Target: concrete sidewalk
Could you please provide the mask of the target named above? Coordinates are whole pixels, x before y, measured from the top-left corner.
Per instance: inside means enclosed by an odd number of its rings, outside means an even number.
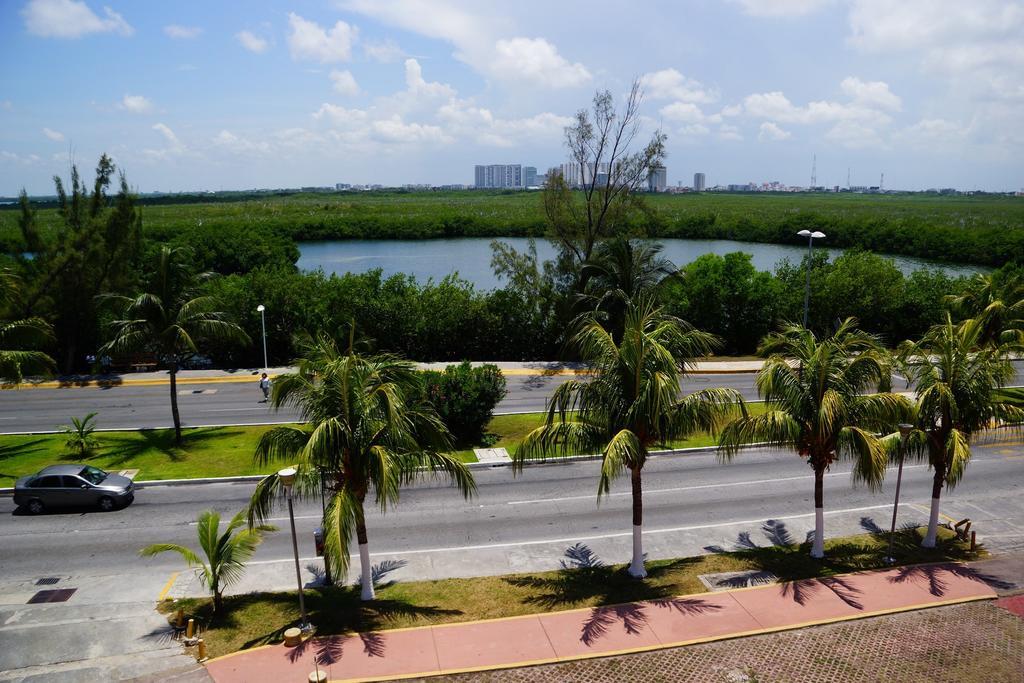
[[[276,644],[237,653],[208,662],[206,671],[219,683],[260,680],[303,680],[314,668],[314,659],[331,680],[386,680],[525,666],[655,650],[689,644],[760,634],[911,610],[996,598],[991,577],[973,565],[949,563],[905,567],[650,601],[555,612],[493,620],[314,638],[295,649]]]
[[[164,385],[170,383],[167,371],[148,371],[150,372],[112,373],[104,375],[76,375],[47,380],[27,380],[21,385],[0,385],[3,389],[52,388],[68,388],[98,386],[145,386]],[[241,368],[237,369],[182,370],[177,373],[177,384],[231,383],[257,382],[263,368]],[[509,361],[497,361],[488,363],[498,366],[506,376],[559,375],[569,375],[587,372],[583,364],[542,361],[513,362]],[[762,361],[758,360],[708,360],[696,363],[692,372],[704,374],[754,373],[761,369]],[[455,362],[416,363],[422,370],[442,370]],[[266,369],[271,377],[295,371],[294,367],[282,366]],[[488,362],[472,362],[475,367]]]

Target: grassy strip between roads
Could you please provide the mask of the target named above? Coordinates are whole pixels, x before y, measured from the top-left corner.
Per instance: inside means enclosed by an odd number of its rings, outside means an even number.
[[[101,432],[95,433],[100,444],[95,453],[83,461],[106,470],[139,469],[138,480],[181,479],[266,474],[278,470],[278,464],[260,467],[254,463],[253,456],[258,440],[271,426],[245,426],[241,427],[216,427],[187,429],[183,432],[184,443],[181,448],[175,447],[173,429],[160,430]],[[12,487],[16,478],[34,473],[48,465],[64,462],[83,462],[80,457],[67,453],[64,445],[68,437],[62,434],[43,434],[39,435],[0,435],[0,487]],[[543,413],[495,416],[488,426],[488,432],[498,439],[493,446],[507,448],[511,452],[528,432],[543,422]],[[677,448],[715,445],[715,437],[704,433],[673,444]],[[472,448],[456,451],[457,456],[465,462],[476,462]],[[762,404],[750,404],[751,411],[761,409]]]
[[[826,560],[812,560],[808,543],[725,551],[703,556],[648,562],[649,578],[640,582],[628,576],[625,565],[602,565],[540,573],[428,581],[394,582],[378,585],[377,601],[361,602],[357,586],[306,589],[305,600],[310,619],[320,635],[373,631],[613,605],[640,600],[656,600],[707,592],[698,575],[751,570],[768,571],[783,580],[790,581],[885,567],[888,534],[879,533],[837,538],[826,543]],[[282,641],[284,630],[300,621],[296,592],[249,594],[225,598],[225,614],[211,618],[211,600],[190,598],[161,603],[161,610],[170,616],[178,609],[200,621],[210,656],[219,656],[240,650]],[[940,561],[974,559],[985,554],[983,550],[973,553],[949,531],[942,528],[939,547],[931,551],[919,548],[923,530],[910,528],[898,532],[895,555],[900,566]],[[928,578],[927,566],[906,569],[907,574]],[[774,540],[785,540],[785,529],[775,525],[771,530]]]

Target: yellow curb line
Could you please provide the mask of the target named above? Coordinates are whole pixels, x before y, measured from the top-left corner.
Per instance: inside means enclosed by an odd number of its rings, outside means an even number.
[[[169,384],[169,378],[153,379],[91,380],[77,382],[73,381],[63,382],[53,380],[35,383],[9,384],[0,384],[0,390],[43,389],[53,389],[57,388],[70,389],[76,388],[146,386],[165,386]],[[584,376],[592,373],[588,370],[565,369],[554,371],[523,369],[502,369],[502,374],[508,376],[535,376],[539,377],[552,376]],[[175,383],[179,385],[258,382],[258,375],[248,375],[246,376],[212,377],[180,378]],[[759,371],[754,369],[731,370],[693,370],[692,374],[751,374]],[[278,376],[272,375],[272,379]]]
[[[867,613],[849,615],[734,633],[625,649],[535,660],[530,660],[506,664],[439,670],[435,672],[424,672],[407,674],[358,678],[329,679],[334,683],[369,683],[379,681],[424,678],[482,671],[511,669],[548,664],[562,663],[646,652],[685,646],[767,634],[815,626],[918,610],[984,600],[992,600],[996,596],[972,596],[941,601],[925,603],[881,610]]]
[[[163,587],[159,594],[157,598],[157,602],[160,602],[164,600],[171,589],[177,578],[180,572],[174,572],[170,577]]]

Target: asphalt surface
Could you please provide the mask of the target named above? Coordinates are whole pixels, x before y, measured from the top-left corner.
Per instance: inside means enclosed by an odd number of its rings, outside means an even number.
[[[112,387],[33,388],[0,390],[0,433],[52,431],[70,423],[70,416],[80,417],[91,412],[97,412],[97,426],[106,429],[129,429],[171,427],[169,386],[136,386],[126,384]],[[270,422],[294,422],[299,415],[292,409],[273,410],[265,403],[254,376],[252,383],[228,382],[178,385],[179,410],[185,426],[208,426],[228,424],[262,424]],[[512,375],[507,378],[508,396],[496,407],[496,413],[541,412],[557,386],[572,378],[572,375]],[[747,399],[756,399],[753,373],[692,375],[684,385],[685,391],[694,391],[712,386],[723,386],[735,389]]]
[[[529,467],[515,479],[509,467],[475,470],[479,494],[467,502],[445,483],[427,482],[405,489],[399,506],[382,516],[372,505],[366,510],[374,562],[386,559],[407,563],[401,576],[412,578],[505,573],[524,569],[555,568],[564,549],[580,540],[614,562],[629,558],[630,500],[628,482],[621,480],[599,507],[596,503],[597,465],[596,461]],[[712,546],[729,547],[776,538],[764,532],[765,520],[781,520],[781,529],[799,541],[813,527],[812,478],[804,462],[790,453],[751,448],[727,465],[719,464],[713,453],[653,457],[644,471],[646,551],[654,558],[702,553]],[[247,503],[253,484],[210,484],[141,489],[131,507],[111,513],[78,510],[33,516],[15,513],[11,499],[0,499],[6,508],[0,516],[0,577],[37,577],[57,571],[66,574],[166,575],[183,567],[180,558],[170,555],[140,560],[137,549],[156,541],[195,545],[194,519],[201,510],[216,509],[228,518]],[[1024,548],[1024,450],[1018,440],[978,447],[961,485],[944,495],[943,512],[953,518],[971,517],[982,540],[999,549]],[[825,480],[828,535],[862,532],[866,518],[887,529],[895,477],[890,475],[881,493],[850,485],[849,468],[839,465]],[[908,464],[904,474],[900,521],[926,522],[931,476],[924,464]],[[286,587],[292,550],[285,513],[276,513],[274,522],[284,530],[270,535],[256,554],[254,565],[281,572]],[[312,530],[320,521],[319,500],[296,503],[296,521],[304,563],[312,561]]]

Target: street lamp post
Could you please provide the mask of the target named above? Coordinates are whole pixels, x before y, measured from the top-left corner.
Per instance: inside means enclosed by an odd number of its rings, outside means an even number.
[[[895,564],[895,560],[893,552],[894,548],[894,538],[902,475],[907,439],[914,425],[902,423],[898,425],[900,435],[899,462],[894,504],[891,524],[888,555],[884,560],[889,564]]]
[[[824,233],[817,231],[801,230],[796,235],[808,238],[808,256],[806,268],[806,275],[805,294],[803,314],[803,326],[806,330],[808,324],[809,299],[810,289],[810,279],[811,259],[813,243],[813,239],[821,239],[827,237]]]
[[[299,627],[303,632],[310,632],[312,628],[309,622],[304,602],[304,594],[300,568],[294,517],[292,491],[296,473],[295,468],[288,468],[278,471],[278,477],[284,488],[287,495],[289,516],[293,545],[293,549],[301,616],[301,621]]]
[[[261,314],[261,322],[264,364],[263,368],[266,373],[268,368],[267,349],[266,337],[265,316],[265,312],[266,308],[263,304],[259,304],[256,310]]]

